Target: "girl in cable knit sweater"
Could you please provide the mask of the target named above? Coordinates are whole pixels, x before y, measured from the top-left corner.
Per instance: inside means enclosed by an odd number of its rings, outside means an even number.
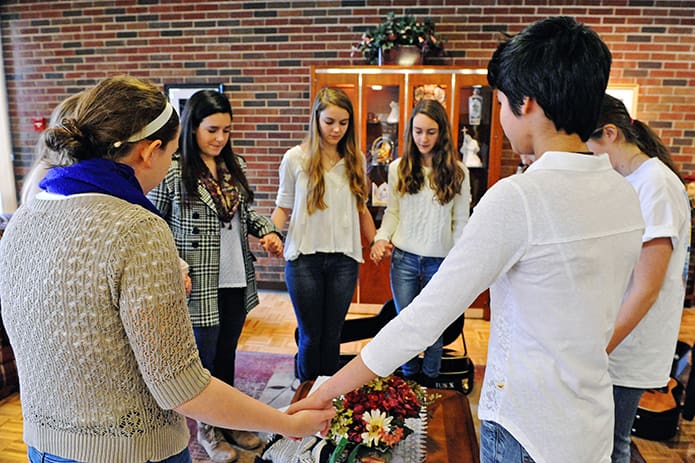
[[[466,168],[456,157],[452,146],[450,125],[445,110],[441,104],[434,100],[421,100],[414,108],[406,128],[404,156],[390,164],[388,180],[389,196],[383,222],[377,233],[369,256],[376,264],[393,249],[390,274],[392,291],[396,308],[399,313],[413,300],[434,274],[460,234],[469,217],[470,197],[470,183]],[[442,354],[442,337],[425,350],[423,359],[414,358],[402,366],[402,373],[431,386],[439,374]]]

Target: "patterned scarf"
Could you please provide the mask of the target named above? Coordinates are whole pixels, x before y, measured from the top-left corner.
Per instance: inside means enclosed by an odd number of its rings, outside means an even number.
[[[70,195],[84,193],[100,193],[110,195],[141,206],[159,216],[162,215],[144,194],[141,186],[134,174],[134,170],[128,165],[104,158],[91,158],[66,167],[56,167],[49,170],[38,186],[50,193],[62,195]]]
[[[219,155],[216,159],[217,172],[218,180],[215,179],[207,167],[204,170],[201,177],[201,182],[211,196],[214,203],[220,220],[223,224],[227,224],[231,227],[231,221],[240,203],[240,194],[238,189],[235,185],[231,175],[223,159]]]

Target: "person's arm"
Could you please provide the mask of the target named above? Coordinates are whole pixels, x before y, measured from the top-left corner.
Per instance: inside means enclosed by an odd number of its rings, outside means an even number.
[[[359,214],[360,230],[362,235],[368,243],[372,243],[376,234],[376,228],[374,223],[373,218],[369,210],[365,207],[363,211],[357,213]]]
[[[279,169],[279,185],[275,203],[276,207],[271,215],[271,220],[277,229],[282,231],[290,217],[295,198],[296,182],[296,176],[294,171],[296,167],[291,154],[292,150],[288,150],[283,157]]]
[[[383,216],[380,228],[376,232],[372,248],[370,253],[370,257],[374,263],[378,263],[386,256],[390,255],[393,247],[390,241],[396,230],[400,221],[400,195],[396,190],[398,179],[398,167],[399,161],[394,161],[389,166],[387,187],[388,193],[387,206]]]
[[[249,233],[253,236],[259,238],[260,243],[265,251],[277,257],[282,256],[283,250],[283,238],[280,230],[271,219],[259,214],[250,205],[245,205],[246,209],[246,220]]]
[[[606,350],[610,354],[629,334],[646,314],[656,301],[663,283],[673,249],[671,239],[667,237],[660,237],[643,243],[639,260],[634,270],[631,290],[624,300],[619,311],[614,331]]]
[[[287,411],[290,414],[295,413],[301,410],[321,410],[331,406],[333,399],[342,395],[367,383],[378,375],[369,369],[363,361],[359,354],[347,364],[327,381],[322,384],[314,393],[307,397],[290,405]]]
[[[271,220],[278,229],[282,230],[284,227],[291,214],[291,209],[277,206],[271,216]]]
[[[173,409],[190,418],[216,426],[232,429],[242,429],[251,431],[276,432],[288,437],[304,437],[323,431],[327,428],[335,412],[330,403],[325,407],[289,415],[282,412],[247,395],[227,384],[213,377],[207,387],[199,394],[190,400]]]

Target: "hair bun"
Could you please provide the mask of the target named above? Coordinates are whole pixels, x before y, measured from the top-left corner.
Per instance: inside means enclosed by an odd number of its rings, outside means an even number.
[[[46,144],[51,150],[78,161],[92,157],[93,149],[91,137],[89,137],[84,128],[80,127],[74,118],[63,118],[56,127],[47,129],[46,134]]]

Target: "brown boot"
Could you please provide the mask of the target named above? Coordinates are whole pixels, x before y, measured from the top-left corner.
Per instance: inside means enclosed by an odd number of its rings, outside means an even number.
[[[262,444],[262,440],[255,434],[249,431],[224,429],[222,432],[228,442],[232,443],[242,448],[247,450],[251,450],[257,448]]]
[[[238,456],[237,452],[225,439],[219,429],[204,423],[198,422],[197,435],[198,442],[205,450],[212,461],[216,463],[229,463],[237,460]]]

